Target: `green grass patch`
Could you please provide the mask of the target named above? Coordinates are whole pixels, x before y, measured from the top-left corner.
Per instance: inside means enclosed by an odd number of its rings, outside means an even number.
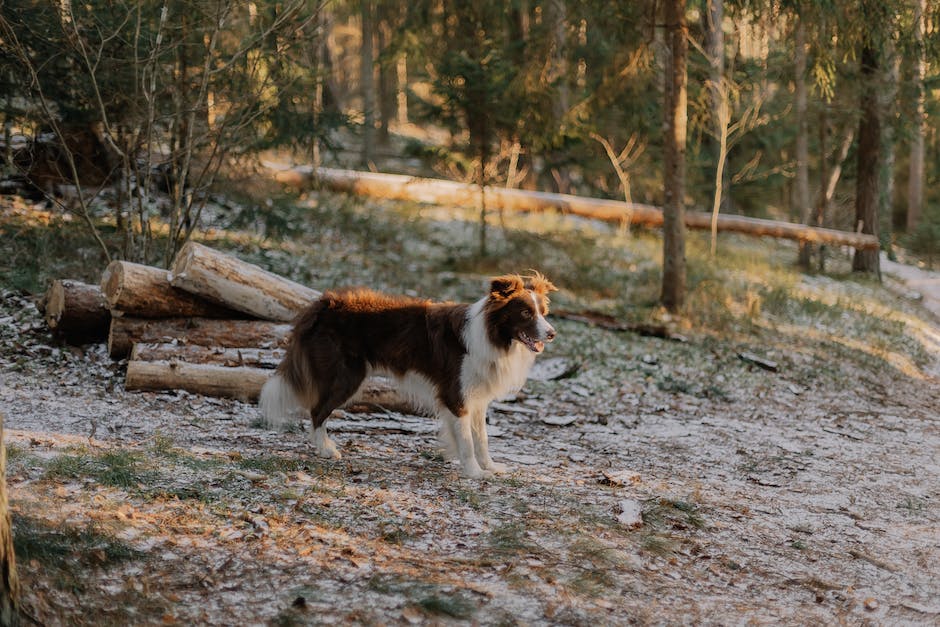
[[[284,457],[276,455],[265,455],[263,456],[237,459],[236,465],[241,469],[269,474],[280,472],[292,472],[304,469],[304,463],[296,458]]]
[[[24,563],[34,560],[45,566],[54,566],[61,563],[63,558],[70,557],[107,564],[143,558],[142,553],[117,540],[112,536],[89,525],[79,527],[56,523],[13,513],[14,545],[17,559]]]
[[[417,604],[426,612],[433,615],[439,615],[446,616],[457,619],[470,619],[475,612],[475,606],[461,595],[458,593],[448,595],[440,594],[433,594],[420,599]]]

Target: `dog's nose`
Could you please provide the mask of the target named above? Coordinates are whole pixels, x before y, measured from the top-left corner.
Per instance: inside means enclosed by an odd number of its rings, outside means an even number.
[[[546,332],[546,340],[550,342],[551,341],[556,337],[556,332],[554,328],[549,326]]]

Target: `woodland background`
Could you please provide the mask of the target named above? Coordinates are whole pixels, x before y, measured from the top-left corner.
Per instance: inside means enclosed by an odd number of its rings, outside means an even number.
[[[7,174],[26,177],[47,193],[58,183],[112,184],[112,227],[98,224],[84,194],[70,200],[100,243],[103,255],[165,264],[197,226],[209,195],[273,154],[296,162],[343,165],[438,176],[475,182],[632,200],[661,206],[674,184],[666,180],[665,87],[680,72],[688,83],[682,122],[685,171],[680,206],[785,219],[878,234],[886,251],[897,243],[932,259],[940,240],[940,212],[935,190],[937,137],[932,94],[938,55],[935,4],[924,1],[567,2],[563,0],[465,3],[447,1],[259,2],[169,1],[161,2],[3,2],[0,23],[0,114],[4,122],[3,158]],[[675,65],[669,35],[674,27],[686,32],[687,64]],[[799,257],[806,267],[822,264],[806,246]],[[875,257],[855,269],[877,271]],[[103,237],[100,229],[119,231],[121,237]],[[160,189],[169,194],[169,203],[155,199]]]

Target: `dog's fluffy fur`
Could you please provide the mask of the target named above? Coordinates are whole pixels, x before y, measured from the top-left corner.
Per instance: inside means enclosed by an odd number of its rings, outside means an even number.
[[[332,412],[354,396],[368,375],[383,374],[396,379],[401,395],[439,418],[445,454],[459,459],[464,476],[479,477],[506,470],[489,456],[485,420],[488,403],[523,387],[535,357],[556,334],[547,320],[548,293],[556,288],[538,272],[531,276],[507,275],[491,279],[489,294],[473,304],[434,303],[420,299],[389,296],[365,289],[326,293],[298,317],[287,352],[274,377],[265,384],[261,394],[262,413],[271,424],[284,424],[298,409],[308,411],[314,425],[311,437],[320,457],[340,458],[339,452],[327,434],[324,423]]]

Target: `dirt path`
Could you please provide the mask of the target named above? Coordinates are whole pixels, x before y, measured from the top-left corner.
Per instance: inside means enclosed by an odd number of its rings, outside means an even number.
[[[466,481],[435,455],[434,425],[423,419],[377,414],[341,416],[331,424],[345,459],[327,463],[314,457],[302,433],[275,433],[259,427],[254,406],[181,394],[136,394],[123,391],[121,365],[109,362],[101,347],[79,352],[52,346],[31,303],[6,293],[0,313],[0,396],[8,427],[9,477],[28,611],[47,624],[154,623],[437,623],[624,624],[833,623],[934,624],[940,617],[936,592],[940,587],[940,465],[940,384],[909,363],[828,340],[808,339],[806,329],[777,325],[757,334],[757,345],[741,345],[700,335],[686,344],[605,332],[572,322],[556,321],[560,336],[551,351],[583,364],[574,378],[528,384],[525,394],[490,413],[494,458],[512,465],[513,474],[488,481]],[[778,374],[757,369],[736,357],[740,349],[761,350],[781,365]],[[623,524],[621,514],[636,506],[642,511],[642,525]]]
[[[883,272],[900,280],[912,290],[921,296],[923,306],[935,316],[938,324],[940,324],[940,272],[927,270],[912,265],[899,263],[887,259],[886,255],[882,254],[881,261]]]

